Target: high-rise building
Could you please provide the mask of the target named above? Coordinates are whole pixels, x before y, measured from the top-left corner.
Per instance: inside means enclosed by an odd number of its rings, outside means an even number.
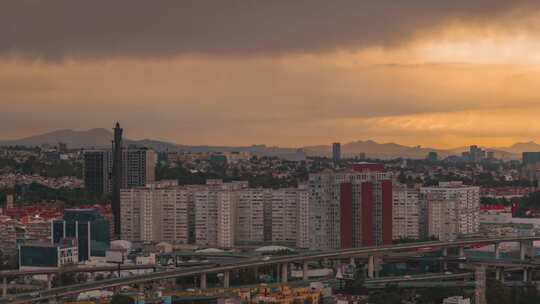
[[[236,213],[238,201],[238,191],[232,190],[233,191],[223,190],[218,192],[217,197],[217,215],[216,232],[217,236],[216,239],[217,247],[222,248],[231,248],[235,246],[235,233]]]
[[[113,217],[114,225],[114,232],[116,236],[119,236],[121,231],[120,214],[120,189],[122,188],[123,168],[123,163],[122,151],[123,147],[122,138],[123,130],[117,121],[114,131],[114,140],[112,148],[113,157],[112,170],[112,201],[111,199]]]
[[[427,218],[426,222],[427,226],[426,230],[428,237],[434,237],[440,240],[450,240],[456,238],[458,233],[458,225],[456,205],[456,200],[431,199],[426,206],[426,214]]]
[[[386,172],[383,165],[370,163],[360,163],[353,166],[352,170],[345,172],[335,172],[329,171],[317,174],[309,174],[309,205],[310,218],[309,222],[310,248],[317,249],[333,249],[392,244],[392,186],[391,173]]]
[[[269,189],[256,188],[258,189],[246,189],[240,192],[237,208],[236,229],[237,238],[238,242],[247,244],[254,243],[263,243],[265,240],[265,218],[265,206],[268,206],[269,202],[271,199],[271,193]],[[267,223],[266,227],[271,227],[271,221],[269,226]]]
[[[165,241],[173,243],[192,243],[206,247],[230,248],[237,245],[262,244],[266,242],[292,245],[299,244],[308,248],[308,192],[306,188],[264,189],[249,188],[246,182],[224,183],[218,180],[208,180],[206,185],[193,185],[181,186],[155,183],[142,187],[121,190],[122,238],[133,241]]]
[[[298,228],[298,209],[301,199],[306,199],[307,195],[302,195],[303,191],[296,188],[286,188],[282,189],[271,190],[272,197],[271,202],[271,239],[272,243],[285,244],[290,244],[295,245],[297,240]]]
[[[431,162],[435,162],[438,161],[438,153],[434,151],[432,151],[428,153],[427,160]]]
[[[151,183],[155,181],[155,169],[157,161],[157,155],[153,150],[146,148],[133,148],[131,147],[124,150],[122,154],[123,161],[122,159],[123,168],[121,189],[122,188],[141,187],[146,185],[147,183]]]
[[[110,168],[112,164],[112,158],[111,160],[112,153],[102,150],[84,151],[84,175],[85,187],[87,191],[100,195],[111,192],[111,172]]]
[[[215,246],[219,247],[230,248],[235,241],[234,235],[235,231],[234,226],[236,219],[235,213],[239,198],[238,190],[249,188],[247,182],[238,182],[224,183],[220,180],[208,180],[206,189],[194,191],[195,218],[195,232],[196,244],[203,246],[213,247]]]
[[[523,152],[522,156],[522,160],[523,166],[521,170],[521,177],[530,181],[536,181],[540,180],[540,152]]]
[[[339,163],[341,159],[341,144],[338,142],[332,144],[332,152],[333,160],[335,164]]]
[[[184,243],[189,243],[189,237],[187,234],[183,235],[179,235],[180,227],[188,227],[188,213],[193,210],[192,205],[188,207],[189,202],[185,201],[192,199],[192,196],[186,196],[186,192],[176,188],[177,181],[167,181],[165,182],[158,182],[149,184],[145,187],[131,188],[121,190],[121,219],[122,223],[121,236],[122,239],[133,241],[160,241]]]
[[[470,147],[469,154],[469,161],[472,162],[480,162],[486,159],[486,151],[482,149],[475,145],[471,145]]]
[[[121,193],[122,231],[122,239],[134,241],[165,241],[173,243],[195,243],[199,245],[213,247],[217,246],[226,248],[231,247],[235,240],[234,235],[236,207],[239,200],[236,191],[247,187],[247,182],[240,182],[224,183],[219,180],[208,180],[206,185],[198,185],[180,186],[170,182],[164,183],[160,182],[149,184],[145,187],[122,189]]]
[[[297,234],[296,246],[300,248],[310,248],[310,204],[309,197],[310,193],[308,185],[304,184],[300,184],[298,188],[299,192],[298,197],[298,203],[297,207],[298,211],[297,222],[298,223]]]
[[[123,130],[117,122],[114,129],[114,140],[111,150],[99,150],[85,151],[84,156],[84,172],[85,186],[88,191],[101,195],[111,193],[114,234],[119,237],[121,231],[120,222],[120,189],[126,188],[144,186],[146,183],[155,181],[155,167],[157,160],[157,156],[154,151],[144,148],[132,148],[124,149],[122,140]]]
[[[522,161],[523,165],[527,165],[540,163],[540,152],[523,152],[522,155]]]
[[[412,188],[408,188],[405,186],[398,185],[393,188],[393,204],[392,209],[393,221],[392,225],[393,231],[393,240],[406,239],[420,239],[419,221],[420,223],[419,214],[420,214],[419,207],[419,189]]]
[[[243,189],[239,192],[239,197],[236,221],[236,229],[237,243],[244,244],[265,242],[288,245],[297,245],[305,248],[309,247],[308,224],[309,219],[308,206],[308,190],[304,187],[298,188],[268,189],[257,188]],[[301,235],[304,239],[298,239]]]
[[[121,189],[144,186],[155,181],[155,168],[157,161],[157,155],[152,149],[131,147],[122,150],[122,163],[126,165],[123,166],[121,184]],[[85,188],[89,191],[100,195],[112,193],[113,183],[113,150],[88,150],[84,152],[84,172]]]
[[[473,186],[467,186],[460,182],[440,182],[438,187],[421,187],[420,192],[420,230],[423,237],[430,237],[432,236],[444,239],[452,238],[461,235],[477,233],[479,229],[479,210],[480,194],[479,187]]]

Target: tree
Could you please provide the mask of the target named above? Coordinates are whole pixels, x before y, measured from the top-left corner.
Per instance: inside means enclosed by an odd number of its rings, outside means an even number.
[[[77,283],[77,279],[75,273],[60,272],[59,274],[54,276],[52,282],[53,287],[58,287],[72,285]]]
[[[124,295],[119,294],[115,294],[112,298],[110,302],[110,304],[131,304],[135,303],[135,301],[132,297]]]
[[[97,281],[104,280],[105,278],[103,274],[100,273],[95,276],[95,281]]]
[[[364,287],[365,277],[363,269],[359,267],[357,267],[352,280],[346,280],[345,283],[345,289],[352,294],[359,294],[363,292],[364,291]]]
[[[395,286],[391,285],[387,285],[383,290],[372,294],[369,297],[369,303],[380,304],[400,304],[402,303],[401,298],[401,291]]]

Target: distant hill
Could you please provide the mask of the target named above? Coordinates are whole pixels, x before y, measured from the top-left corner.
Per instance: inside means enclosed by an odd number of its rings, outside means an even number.
[[[0,141],[0,145],[5,146],[11,145],[30,146],[40,146],[45,144],[56,145],[59,143],[66,143],[71,148],[94,147],[109,147],[113,138],[112,132],[106,129],[99,128],[84,131],[70,130],[72,129],[59,130],[43,134],[24,138],[16,140]]]
[[[301,159],[302,155],[315,156],[331,156],[331,145],[324,145],[308,146],[300,148],[293,148],[258,145],[236,147],[232,146],[191,146],[150,139],[135,140],[127,139],[123,140],[128,145],[142,146],[154,149],[159,152],[172,151],[207,152],[228,152],[232,151],[249,152],[257,155],[272,156],[284,156],[291,159]],[[0,141],[0,146],[14,145],[31,146],[40,146],[45,144],[54,145],[65,143],[71,148],[107,148],[111,146],[113,135],[111,130],[99,128],[82,131],[66,129],[23,138],[16,140]],[[437,152],[441,158],[453,155],[460,155],[463,151],[467,151],[469,147],[459,147],[451,149],[439,149],[417,146],[407,146],[394,143],[378,143],[372,140],[361,140],[342,144],[342,153],[349,157],[364,153],[370,158],[390,159],[399,157],[417,159],[425,158],[429,152]],[[519,159],[523,151],[540,151],[540,144],[533,142],[515,143],[508,147],[499,147],[495,148],[483,147],[484,149],[495,152],[496,157],[504,159]]]
[[[504,151],[511,153],[521,154],[523,152],[535,152],[540,151],[540,145],[532,141],[530,142],[520,143],[516,143],[511,146],[507,147],[502,147],[496,149]]]

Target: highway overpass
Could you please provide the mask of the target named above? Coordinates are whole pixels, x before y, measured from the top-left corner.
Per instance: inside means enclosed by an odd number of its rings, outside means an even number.
[[[363,257],[368,259],[368,277],[373,278],[374,257],[394,252],[413,252],[417,255],[419,250],[426,251],[432,251],[455,247],[460,248],[460,255],[463,251],[463,248],[471,246],[486,245],[499,244],[505,242],[519,242],[522,248],[521,255],[523,260],[528,248],[532,247],[532,242],[540,239],[540,237],[502,237],[498,238],[482,238],[458,240],[450,242],[436,241],[417,243],[413,243],[376,247],[368,247],[306,253],[274,257],[270,259],[251,258],[229,263],[190,268],[169,270],[123,278],[118,278],[50,289],[38,293],[16,295],[6,299],[11,303],[24,303],[64,297],[90,291],[117,287],[134,284],[139,284],[182,277],[189,277],[200,276],[202,289],[206,288],[206,275],[210,273],[225,273],[225,287],[229,287],[228,280],[230,272],[242,269],[260,267],[272,265],[277,265],[281,271],[283,282],[287,282],[288,265],[292,263],[303,264],[305,271],[309,261],[328,259],[339,260]],[[308,279],[305,275],[303,279]]]

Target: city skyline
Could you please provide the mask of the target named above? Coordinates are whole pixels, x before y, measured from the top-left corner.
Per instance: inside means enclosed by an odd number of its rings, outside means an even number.
[[[309,145],[362,139],[444,148],[475,144],[493,147],[510,145],[515,142],[539,141],[540,124],[536,118],[540,112],[538,86],[540,58],[535,52],[538,46],[540,4],[534,1],[458,1],[439,3],[418,0],[405,3],[342,1],[329,8],[324,1],[311,1],[307,4],[249,2],[223,5],[214,1],[198,1],[189,5],[166,1],[154,6],[140,2],[124,11],[126,2],[110,3],[105,11],[101,2],[75,3],[56,1],[26,7],[21,1],[7,1],[0,4],[3,38],[0,45],[0,102],[8,110],[0,112],[0,139],[13,139],[57,129],[85,129],[110,125],[111,121],[120,120],[134,138],[157,138],[178,143],[239,146],[262,143],[283,146]]]

